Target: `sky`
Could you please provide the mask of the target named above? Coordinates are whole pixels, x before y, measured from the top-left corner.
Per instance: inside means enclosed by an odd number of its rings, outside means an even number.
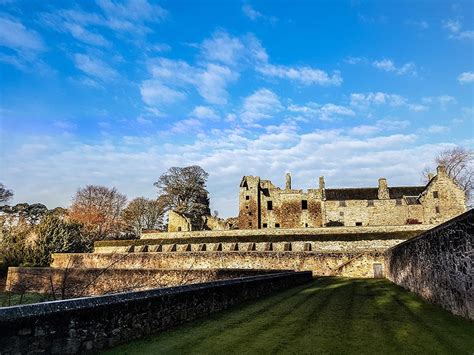
[[[12,203],[25,202],[67,207],[77,189],[93,183],[117,188],[129,198],[158,196],[153,183],[171,166],[201,165],[209,174],[208,185],[212,208],[224,218],[238,214],[238,188],[243,175],[257,175],[283,187],[285,172],[292,172],[293,188],[316,188],[319,176],[324,175],[327,187],[376,187],[378,177],[387,177],[389,185],[420,185],[424,168],[431,165],[437,152],[457,146],[474,148],[474,1],[161,1],[141,0],[29,1],[0,0],[0,181],[16,193]]]

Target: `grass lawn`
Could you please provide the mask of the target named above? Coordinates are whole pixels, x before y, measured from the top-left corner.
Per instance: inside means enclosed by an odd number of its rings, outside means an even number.
[[[109,354],[273,354],[307,354],[311,353],[338,354],[474,354],[474,323],[452,315],[448,312],[423,300],[384,279],[352,279],[328,277],[317,279],[308,284],[291,289],[257,301],[251,302],[197,321],[185,324],[168,331],[109,350]]]
[[[5,307],[18,305],[23,304],[28,304],[49,301],[48,296],[40,294],[34,293],[24,293],[23,297],[19,294],[14,294],[6,292],[0,292],[0,307]]]

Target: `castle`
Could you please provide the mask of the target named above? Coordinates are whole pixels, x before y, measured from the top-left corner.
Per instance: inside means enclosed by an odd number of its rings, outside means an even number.
[[[279,228],[283,229],[298,228],[312,228],[342,226],[398,226],[414,224],[433,225],[441,223],[463,213],[466,209],[464,192],[447,173],[444,166],[438,166],[436,175],[430,175],[426,185],[414,186],[389,186],[386,178],[379,178],[378,187],[356,188],[326,188],[324,177],[319,177],[319,187],[305,191],[292,188],[290,174],[286,174],[286,187],[282,189],[274,185],[271,181],[255,176],[244,176],[240,182],[239,205],[239,217],[220,220],[210,216],[206,218],[206,229],[213,230]],[[172,211],[169,216],[168,232],[192,231],[190,220]]]

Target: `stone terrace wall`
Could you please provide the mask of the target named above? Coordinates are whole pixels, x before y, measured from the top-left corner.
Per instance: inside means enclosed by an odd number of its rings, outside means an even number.
[[[52,267],[64,268],[68,266],[76,268],[100,268],[153,269],[251,269],[312,271],[314,275],[326,276],[332,275],[369,278],[374,277],[374,264],[383,265],[384,257],[383,251],[328,252],[305,252],[293,251],[265,252],[257,251],[225,252],[152,252],[104,254],[100,253],[86,254],[53,254],[53,260]]]
[[[55,299],[89,296],[166,287],[244,277],[279,272],[272,270],[244,270],[230,269],[220,270],[216,269],[202,270],[191,270],[133,269],[93,268],[89,269],[67,268],[55,268],[41,267],[35,268],[9,267],[6,290],[18,293],[29,292],[35,292],[52,295]]]
[[[95,353],[103,349],[160,331],[171,327],[230,307],[244,301],[264,296],[268,294],[310,281],[312,273],[294,273],[293,272],[251,277],[234,280],[228,280],[170,288],[53,302],[33,305],[27,305],[0,309],[0,352],[4,354],[50,353],[57,354]]]
[[[352,234],[353,235],[389,233],[408,232],[416,232],[420,233],[433,227],[435,225],[405,225],[401,226],[387,226],[343,227],[300,228],[288,229],[271,228],[259,229],[246,229],[218,231],[203,231],[181,232],[159,232],[143,233],[141,239],[182,238],[207,237],[225,238],[230,237],[255,236],[312,236],[317,238],[317,236],[328,235]],[[414,235],[409,233],[410,237]],[[367,239],[374,239],[369,237]]]
[[[386,251],[385,264],[386,275],[388,279],[434,303],[438,304],[455,314],[474,319],[474,275],[473,260],[474,252],[473,248],[474,240],[474,210],[471,210],[413,239],[398,245]]]

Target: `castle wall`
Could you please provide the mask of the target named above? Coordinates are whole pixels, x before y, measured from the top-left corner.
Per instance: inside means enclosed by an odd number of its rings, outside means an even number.
[[[422,234],[417,237],[400,244],[386,251],[385,266],[387,278],[395,283],[456,314],[469,318],[474,320],[474,270],[472,260],[474,253],[474,210],[470,210],[458,217]]]
[[[137,269],[250,269],[312,271],[313,275],[327,276],[331,275],[368,278],[374,277],[374,264],[383,265],[383,251],[312,252],[300,251],[276,251],[272,252],[250,251],[234,251],[212,252],[191,252],[181,253],[177,252],[133,253],[103,254],[99,253],[89,254],[54,254],[52,267],[59,268],[64,268],[68,266],[75,268],[114,268]]]
[[[438,224],[446,221],[465,212],[466,211],[465,202],[465,197],[464,193],[450,177],[446,173],[444,167],[438,167],[438,173],[429,183],[425,192],[421,198],[423,209],[424,219],[424,223]]]
[[[185,217],[171,210],[168,214],[168,232],[170,232],[191,231],[192,230],[190,221]]]
[[[400,199],[398,205],[396,199],[387,199],[383,200],[372,200],[373,205],[370,206],[368,200],[349,200],[345,201],[345,206],[341,206],[340,201],[324,201],[326,216],[325,224],[335,221],[343,223],[346,226],[355,226],[360,223],[364,226],[401,226],[407,224],[408,219],[418,220],[421,224],[423,221],[423,207],[420,205],[408,205],[405,199]]]
[[[311,273],[301,273],[287,272],[272,274],[170,288],[95,297],[83,298],[6,308],[0,309],[0,349],[3,354],[31,354],[35,353],[58,354],[95,354],[107,348],[168,329],[172,327],[228,308],[249,300],[255,299],[311,281]]]
[[[211,269],[205,270],[201,269],[193,270],[180,269],[176,270],[168,269],[142,269],[84,268],[57,268],[41,267],[35,268],[9,267],[5,290],[17,293],[34,292],[51,295],[55,299],[89,296],[135,291],[157,288],[176,286],[259,275],[278,272],[271,270],[239,270],[229,269],[221,270]]]

